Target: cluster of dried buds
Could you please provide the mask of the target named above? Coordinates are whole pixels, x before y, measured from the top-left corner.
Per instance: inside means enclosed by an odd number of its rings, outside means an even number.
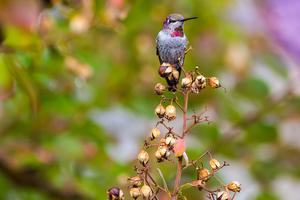
[[[218,192],[216,196],[217,198],[217,200],[232,200],[234,197],[236,193],[236,192],[240,192],[241,190],[241,184],[237,181],[233,181],[228,184],[228,185],[224,187],[225,189]],[[229,190],[233,192],[234,192],[234,194],[232,198],[230,195]]]
[[[176,108],[175,106],[171,104],[169,105],[165,108],[164,107],[161,103],[155,108],[155,114],[160,118],[165,118],[170,121],[174,120],[176,117]]]
[[[168,80],[168,81],[178,83],[180,75],[180,74],[176,67],[168,63],[162,63],[158,71],[161,77],[169,79]]]
[[[189,89],[191,93],[193,93],[198,94],[202,89],[206,88],[208,82],[209,87],[216,88],[222,87],[221,86],[219,79],[215,77],[211,77],[207,78],[198,72],[198,67],[196,67],[196,70],[191,72],[185,73],[185,77],[181,79],[181,88],[184,89]],[[170,81],[175,81],[177,84],[179,81],[179,73],[176,67],[175,67],[168,63],[164,63],[159,67],[159,72],[160,76],[166,78]],[[155,89],[156,94],[161,95],[165,92],[166,88],[165,86],[160,83],[156,84]]]
[[[137,199],[138,197],[142,196],[142,197],[147,199],[152,196],[152,191],[150,187],[146,184],[142,184],[144,185],[141,187],[142,181],[139,176],[136,176],[128,179],[130,183],[130,195],[133,199]]]
[[[108,200],[123,200],[125,199],[123,191],[121,189],[117,187],[112,187],[114,188],[110,188],[107,193],[108,195]]]
[[[191,117],[187,117],[188,96],[190,93],[197,94],[208,85],[213,88],[217,88],[221,87],[219,79],[215,77],[208,78],[202,75],[198,71],[198,66],[193,72],[186,72],[181,68],[185,75],[181,81],[181,89],[176,89],[171,91],[175,98],[166,98],[163,94],[167,91],[167,87],[161,83],[156,83],[154,90],[157,95],[162,95],[162,99],[159,104],[155,109],[155,114],[159,119],[154,128],[151,129],[148,139],[146,139],[142,148],[137,157],[140,167],[135,166],[136,176],[129,178],[129,184],[130,196],[135,200],[140,197],[143,199],[154,199],[159,200],[159,193],[164,192],[173,200],[186,199],[182,194],[183,186],[195,186],[200,190],[204,190],[208,192],[208,198],[211,200],[233,200],[237,192],[241,192],[241,184],[236,181],[232,181],[227,185],[221,182],[215,175],[219,170],[228,165],[225,161],[222,165],[218,160],[213,158],[209,150],[194,161],[189,161],[187,154],[185,152],[185,136],[194,125],[204,122],[209,122],[205,116],[203,119],[202,112],[199,116],[195,114]],[[178,169],[174,186],[174,191],[170,192],[162,173],[158,168],[158,171],[164,183],[164,187],[157,184],[150,172],[151,165],[149,163],[150,157],[147,150],[153,147],[155,148],[154,156],[158,162],[169,161],[174,158],[178,160]],[[160,76],[165,78],[169,81],[179,83],[180,74],[176,67],[168,63],[163,63],[159,69]],[[183,113],[183,130],[181,135],[173,131],[173,127],[169,127],[165,121],[169,122],[176,118],[176,109],[175,104]],[[189,167],[194,167],[197,173],[197,180],[181,185],[180,184],[181,171]],[[108,192],[109,200],[124,200],[123,192],[118,188],[111,188]],[[206,184],[211,178],[215,178],[220,183],[220,187],[214,190],[207,189]],[[209,155],[209,169],[205,168],[201,160],[205,155]],[[185,97],[185,105],[181,106],[176,95],[176,91]],[[158,124],[168,130],[164,133],[158,128]],[[193,123],[187,128],[187,121],[191,119]],[[166,107],[161,104],[169,101]],[[232,196],[230,191],[234,193]]]
[[[155,156],[158,162],[162,162],[164,160],[168,160],[171,154],[171,152],[174,148],[174,143],[175,145],[176,139],[170,134],[169,134],[165,136],[165,137],[160,140],[157,150],[155,152]],[[155,129],[157,129],[156,127]]]
[[[241,191],[241,184],[237,181],[232,181],[228,185],[224,185],[222,182],[222,187],[214,191],[210,191],[206,189],[210,194],[209,198],[211,199],[224,200],[230,200],[234,199],[236,193]],[[210,170],[203,167],[199,170],[198,175],[198,180],[202,180],[198,186],[199,190],[201,190],[205,187],[205,183],[209,181],[212,176],[219,170],[225,166],[228,165],[225,161],[223,165],[221,165],[219,161],[213,158],[211,158],[209,162],[209,164]],[[233,196],[230,195],[229,191],[230,191],[234,192]],[[211,157],[210,153],[209,154]]]
[[[202,89],[206,88],[208,81],[208,85],[213,88],[217,88],[221,87],[221,85],[219,79],[215,77],[206,78],[206,77],[199,73],[197,69],[193,72],[186,73],[186,77],[183,78],[181,82],[181,87],[185,89],[189,89],[191,93],[198,94]]]
[[[138,176],[136,176],[128,179],[130,183],[130,195],[133,199],[137,199],[138,197],[143,196],[145,198],[150,198],[148,197],[152,196],[152,191],[150,187],[146,184],[145,184],[140,188],[142,181],[140,177]]]

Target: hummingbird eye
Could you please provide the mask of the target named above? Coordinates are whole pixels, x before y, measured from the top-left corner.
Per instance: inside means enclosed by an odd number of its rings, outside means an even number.
[[[167,23],[165,24],[168,24],[176,22],[176,20],[173,20],[169,18],[166,18],[165,22]]]
[[[176,22],[176,20],[173,20],[168,18],[167,23],[168,21],[168,24]]]

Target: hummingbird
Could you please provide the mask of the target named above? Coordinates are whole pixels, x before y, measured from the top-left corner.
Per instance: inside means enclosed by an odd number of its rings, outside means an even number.
[[[198,18],[197,17],[185,18],[180,14],[171,14],[164,20],[162,30],[158,34],[156,38],[156,53],[159,59],[160,64],[164,63],[168,63],[174,66],[179,73],[178,79],[170,80],[167,76],[166,78],[170,91],[174,91],[178,82],[178,81],[184,61],[184,55],[186,47],[187,47],[188,41],[183,30],[183,26],[185,21]]]

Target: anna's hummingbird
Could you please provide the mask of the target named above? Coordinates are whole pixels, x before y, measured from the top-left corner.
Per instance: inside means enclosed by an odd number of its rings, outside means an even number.
[[[183,28],[184,22],[188,20],[197,18],[198,17],[186,18],[179,14],[170,14],[164,21],[162,30],[158,34],[156,38],[156,53],[158,56],[160,64],[167,63],[171,64],[176,67],[176,68],[179,73],[180,78],[181,69],[184,61],[184,56],[185,48],[187,47],[188,41],[184,33]],[[166,79],[170,90],[173,90],[176,86],[179,80],[171,80],[167,77]],[[180,61],[177,60],[182,56]]]

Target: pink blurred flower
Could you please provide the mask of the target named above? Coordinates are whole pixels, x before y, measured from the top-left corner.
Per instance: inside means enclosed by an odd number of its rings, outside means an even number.
[[[34,30],[36,27],[38,23],[38,19],[41,9],[40,3],[36,0],[10,0],[12,1],[7,1],[1,5],[0,6],[0,21],[5,24],[9,24],[22,28],[29,30]]]
[[[178,139],[174,145],[174,152],[176,157],[178,157],[182,156],[185,151],[186,147],[185,146],[185,141],[182,139],[179,140]]]

